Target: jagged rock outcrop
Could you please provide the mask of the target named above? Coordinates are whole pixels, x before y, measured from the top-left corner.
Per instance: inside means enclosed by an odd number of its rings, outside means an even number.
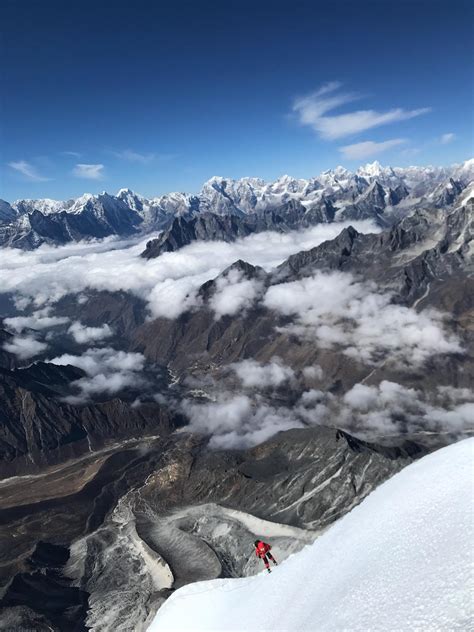
[[[195,241],[211,241],[215,240],[228,241],[233,241],[239,237],[244,237],[253,232],[253,224],[236,216],[222,216],[207,213],[194,218],[188,219],[180,217],[175,219],[170,226],[158,239],[148,242],[142,256],[149,259],[156,257],[163,253],[177,250]]]
[[[249,235],[267,230],[286,232],[300,227],[306,227],[313,224],[330,222],[334,220],[335,210],[331,204],[325,201],[308,212],[299,202],[290,201],[274,210],[266,210],[258,214],[248,215],[239,214],[221,215],[214,213],[202,213],[194,217],[179,217],[173,220],[169,228],[162,233],[159,238],[148,242],[142,256],[148,259],[156,257],[165,252],[175,251],[195,241],[223,241],[230,242]]]

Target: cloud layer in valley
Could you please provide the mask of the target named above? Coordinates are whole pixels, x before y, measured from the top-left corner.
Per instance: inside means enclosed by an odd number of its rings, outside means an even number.
[[[21,316],[6,318],[3,321],[5,327],[10,331],[20,333],[26,329],[39,330],[49,329],[69,322],[69,318],[65,317],[50,316],[52,308],[50,306],[42,309],[34,311],[30,316]]]
[[[282,361],[276,357],[269,363],[264,365],[252,359],[243,360],[242,362],[232,364],[230,368],[235,372],[244,387],[248,388],[252,388],[256,387],[261,389],[268,387],[277,387],[286,382],[292,381],[295,376],[293,369],[284,365]]]
[[[233,368],[241,374],[244,387],[253,387],[243,393],[227,392],[219,382],[209,386],[211,401],[200,403],[188,400],[181,404],[181,410],[189,417],[191,430],[210,435],[210,446],[217,448],[240,448],[255,445],[282,430],[317,425],[331,426],[344,429],[366,440],[378,441],[382,437],[396,437],[419,433],[445,433],[455,436],[464,436],[474,430],[474,394],[471,389],[441,386],[429,393],[386,380],[374,385],[356,384],[344,394],[336,395],[325,389],[312,388],[300,391],[299,397],[293,405],[275,405],[275,400],[266,398],[263,393],[270,384],[277,388],[289,379],[299,378],[290,367],[286,367],[279,362],[277,373],[273,362],[263,365],[253,361],[244,361]],[[294,381],[293,388],[295,392],[303,387],[303,382]],[[317,370],[313,376],[320,380],[322,373]]]
[[[28,302],[37,309],[52,305],[67,294],[79,294],[87,290],[129,291],[146,301],[153,316],[175,318],[198,302],[196,292],[203,283],[218,276],[224,269],[240,259],[269,270],[275,267],[292,254],[315,246],[326,240],[335,238],[348,223],[319,224],[305,230],[283,234],[270,232],[256,234],[232,243],[218,242],[196,242],[176,252],[165,253],[156,259],[147,260],[139,257],[149,238],[138,243],[109,240],[98,243],[69,245],[58,248],[43,246],[32,252],[10,249],[2,249],[2,268],[0,272],[0,288],[3,293],[13,293],[19,306],[26,306]],[[378,232],[378,228],[368,221],[350,223],[361,232]],[[216,298],[216,314],[226,310]],[[249,295],[244,288],[237,288],[245,290],[241,294],[242,300],[246,301]],[[219,291],[225,291],[225,286],[232,282],[232,278],[220,286]]]
[[[242,259],[270,270],[291,254],[314,246],[337,235],[346,224],[323,224],[303,231],[285,234],[261,233],[232,243],[218,242],[197,242],[177,252],[166,253],[155,259],[147,260],[139,257],[144,242],[127,247],[120,243],[113,249],[114,242],[108,242],[109,250],[103,252],[104,244],[75,245],[56,248],[43,247],[33,252],[4,249],[4,266],[0,274],[0,282],[5,291],[13,293],[19,305],[29,301],[36,310],[32,316],[20,316],[6,321],[14,328],[29,326],[37,329],[55,324],[51,309],[56,301],[70,293],[80,294],[82,301],[87,290],[128,291],[145,300],[153,317],[176,318],[184,312],[199,307],[203,302],[197,291],[204,282],[217,277],[215,289],[209,304],[216,318],[241,313],[257,303],[293,320],[285,329],[303,339],[310,339],[322,348],[340,347],[347,355],[369,364],[376,364],[390,354],[390,361],[403,365],[421,365],[431,355],[442,353],[462,353],[458,339],[445,331],[442,314],[433,310],[419,312],[404,306],[393,304],[391,295],[378,289],[374,283],[356,281],[348,272],[317,272],[312,276],[288,283],[282,283],[265,288],[260,278],[245,279],[239,269],[231,269],[225,276],[219,276],[221,271],[237,260]],[[76,323],[71,325],[70,332],[78,342],[85,343],[108,338],[112,334],[107,325],[90,329]],[[362,230],[374,230],[370,223],[357,223]]]
[[[18,309],[28,309],[27,313],[5,320],[15,337],[7,343],[11,352],[24,360],[47,350],[30,330],[47,332],[61,323],[78,344],[95,344],[82,355],[63,354],[50,360],[57,365],[71,364],[85,371],[85,375],[74,383],[77,393],[67,398],[70,403],[83,403],[98,395],[114,395],[127,388],[141,387],[144,383],[145,358],[142,354],[120,351],[100,345],[114,333],[108,326],[88,327],[82,323],[60,320],[54,314],[54,303],[67,294],[76,294],[82,303],[90,290],[127,291],[146,301],[152,317],[174,318],[201,305],[203,300],[197,293],[200,286],[208,280],[218,278],[209,305],[217,320],[227,315],[239,314],[257,304],[272,310],[282,317],[280,328],[321,349],[337,348],[361,363],[375,366],[388,362],[400,367],[421,365],[432,355],[443,353],[462,353],[461,343],[444,329],[443,316],[435,311],[417,311],[393,303],[390,294],[382,292],[374,283],[358,281],[346,272],[317,272],[307,278],[266,287],[259,276],[249,279],[234,267],[224,277],[221,273],[239,258],[270,271],[293,253],[310,248],[339,234],[345,224],[329,224],[289,234],[261,233],[233,242],[197,242],[177,252],[167,253],[150,261],[139,257],[145,244],[110,240],[99,243],[69,245],[61,248],[43,247],[31,252],[8,249],[2,251],[4,265],[0,273],[1,290],[14,294]],[[309,366],[297,372],[276,357],[265,364],[247,359],[228,367],[238,391],[219,386],[205,403],[190,399],[173,403],[190,418],[190,430],[212,434],[212,446],[231,447],[254,445],[281,430],[312,424],[337,424],[367,437],[423,428],[446,428],[461,432],[466,428],[472,412],[472,393],[446,385],[434,397],[393,382],[384,381],[377,385],[356,384],[348,393],[337,396],[320,388],[317,382],[325,378],[320,366]],[[269,391],[292,389],[294,406],[276,404]],[[370,223],[354,223],[360,231],[376,231]]]
[[[63,354],[50,360],[52,364],[63,366],[72,365],[84,371],[86,376],[75,381],[71,384],[79,391],[77,395],[72,395],[66,398],[66,402],[74,404],[87,402],[93,396],[99,394],[115,395],[126,388],[140,386],[145,381],[141,374],[145,365],[145,359],[143,354],[118,351],[110,347],[103,348],[92,348],[80,355]]]
[[[351,274],[338,272],[318,272],[310,277],[269,287],[263,302],[269,308],[277,311],[284,315],[293,317],[293,324],[286,326],[287,330],[301,337],[315,340],[321,348],[342,347],[345,354],[368,364],[375,364],[389,354],[390,361],[403,365],[421,365],[429,356],[441,353],[463,353],[459,340],[444,330],[442,314],[434,310],[418,312],[411,308],[391,303],[391,294],[379,292],[374,283],[355,281]]]
[[[190,430],[205,434],[211,434],[210,446],[216,448],[225,448],[246,447],[263,442],[278,432],[294,428],[303,427],[303,423],[285,407],[278,408],[256,400],[248,395],[239,394],[221,393],[216,401],[210,403],[202,404],[186,401],[182,405],[182,410],[190,420]]]

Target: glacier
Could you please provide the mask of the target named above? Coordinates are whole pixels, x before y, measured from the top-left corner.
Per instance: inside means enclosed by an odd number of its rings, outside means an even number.
[[[255,576],[236,579],[219,579],[191,584],[178,589],[158,612],[147,632],[184,631],[276,630],[309,631],[398,631],[427,630],[448,631],[472,629],[474,617],[474,550],[473,473],[474,439],[467,439],[433,453],[410,465],[378,488],[359,505],[311,544],[287,559],[269,575],[264,571]]]

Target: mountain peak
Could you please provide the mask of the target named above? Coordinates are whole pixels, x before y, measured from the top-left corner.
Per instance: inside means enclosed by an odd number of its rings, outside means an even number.
[[[227,180],[223,176],[219,176],[215,175],[217,176],[213,176],[206,181],[203,186],[203,187],[217,185],[215,184],[220,185]]]
[[[361,167],[358,171],[367,175],[376,176],[383,174],[384,169],[378,160],[376,160],[371,163],[367,163],[366,165]]]

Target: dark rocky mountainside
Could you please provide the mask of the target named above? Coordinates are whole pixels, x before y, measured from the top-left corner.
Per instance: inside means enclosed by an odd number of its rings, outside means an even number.
[[[401,442],[399,446],[386,447],[361,441],[340,430],[320,427],[303,430],[289,430],[254,448],[245,451],[233,450],[212,451],[204,449],[201,441],[190,435],[182,442],[178,442],[168,452],[166,465],[154,473],[140,492],[140,498],[153,506],[168,510],[197,503],[213,502],[244,511],[268,520],[314,530],[322,529],[357,503],[382,481],[409,462],[425,453],[425,449],[413,442]],[[310,494],[305,495],[305,490],[313,490]],[[362,470],[367,474],[360,478]]]
[[[211,213],[204,213],[192,218],[179,217],[174,219],[170,226],[156,239],[148,242],[142,256],[149,259],[154,258],[165,252],[175,251],[195,241],[223,241],[230,242],[242,237],[267,230],[284,232],[320,223],[327,223],[333,221],[336,212],[329,201],[324,201],[321,205],[307,213],[305,208],[300,203],[292,201],[282,205],[274,211],[266,210],[260,214],[246,215],[232,215],[222,216]]]
[[[296,372],[314,364],[320,366],[323,372],[313,385],[325,391],[342,394],[359,382],[374,384],[386,379],[429,391],[440,382],[468,388],[473,376],[473,311],[472,207],[468,204],[447,214],[443,211],[417,211],[379,234],[361,234],[349,226],[338,237],[314,248],[291,256],[271,273],[239,260],[214,279],[203,284],[198,293],[201,305],[174,319],[157,318],[149,320],[144,301],[123,292],[90,292],[79,305],[73,296],[67,296],[56,303],[56,315],[78,318],[94,327],[109,322],[116,334],[114,342],[122,348],[143,353],[149,363],[173,371],[179,384],[168,391],[169,384],[164,379],[159,387],[175,401],[190,390],[185,381],[188,375],[200,380],[217,379],[231,389],[238,388],[225,371],[228,364],[250,358],[266,364],[276,355]],[[432,306],[451,312],[450,329],[461,337],[466,353],[430,358],[430,370],[414,367],[401,369],[383,364],[372,366],[359,358],[350,358],[337,348],[322,348],[297,337],[286,327],[292,319],[257,302],[245,310],[216,319],[210,304],[221,281],[234,272],[242,279],[258,282],[260,288],[269,288],[310,276],[319,270],[349,272],[357,278],[371,279],[383,290],[393,293],[393,302],[419,309]],[[84,376],[80,369],[37,363],[28,368],[11,370],[18,362],[12,354],[2,351],[3,368],[0,373],[2,428],[1,457],[6,471],[19,471],[81,453],[113,437],[125,438],[165,428],[169,430],[182,423],[179,413],[168,412],[149,397],[138,407],[132,405],[140,391],[122,392],[117,398],[103,397],[80,407],[63,400],[72,393],[71,384]],[[293,386],[280,389],[279,401],[287,406],[294,405],[302,390]],[[158,389],[155,370],[150,376]],[[77,352],[73,346],[62,351]],[[5,341],[12,335],[4,330]],[[66,344],[59,336],[57,344]]]
[[[99,449],[108,442],[150,435],[166,435],[183,422],[180,417],[154,402],[135,408],[131,403],[118,398],[81,406],[69,404],[62,399],[70,392],[70,384],[84,375],[83,371],[71,366],[58,366],[48,363],[36,363],[27,368],[10,371],[0,368],[0,474],[10,476],[15,473],[33,471],[50,464],[61,462],[92,450]]]
[[[293,255],[269,275],[241,261],[236,264],[246,278],[258,278],[267,287],[308,277],[320,270],[338,270],[352,273],[358,278],[374,279],[379,287],[394,294],[394,301],[407,306],[436,305],[441,301],[452,314],[451,326],[464,337],[465,346],[472,351],[473,345],[472,326],[464,327],[472,316],[474,291],[472,245],[473,241],[473,209],[464,207],[449,214],[418,212],[379,234],[360,234],[351,227],[343,230],[337,238],[307,251]],[[151,359],[170,366],[180,374],[190,370],[196,373],[213,371],[226,364],[251,357],[266,363],[276,354],[296,370],[317,362],[322,368],[325,377],[319,388],[345,390],[366,377],[373,367],[368,368],[363,362],[348,358],[335,350],[326,350],[307,344],[285,330],[288,318],[258,304],[239,314],[216,319],[209,303],[216,280],[202,286],[200,294],[204,300],[204,305],[173,320],[159,318],[142,324],[133,334],[133,346]],[[418,371],[413,367],[412,384],[429,388],[430,381],[437,380],[444,374],[446,381],[468,386],[473,374],[472,353],[451,361],[444,356],[440,360],[433,359],[433,371]],[[397,374],[386,367],[374,372],[374,380],[394,378]],[[405,371],[402,381],[410,380]]]
[[[248,560],[247,544],[255,538],[248,530],[226,540],[209,534],[228,517],[207,504],[234,508],[276,522],[319,530],[330,524],[357,504],[375,487],[423,452],[413,443],[391,449],[367,444],[333,429],[315,428],[302,432],[290,431],[248,451],[211,451],[205,438],[194,435],[177,435],[164,440],[143,441],[135,447],[117,448],[108,454],[90,454],[85,461],[71,461],[66,471],[52,470],[41,477],[12,483],[15,499],[8,496],[9,486],[4,487],[0,517],[3,535],[0,541],[1,580],[3,584],[14,575],[15,579],[4,592],[2,620],[34,626],[36,621],[47,621],[53,630],[80,629],[101,621],[102,606],[116,613],[115,630],[124,631],[143,623],[170,592],[166,589],[150,594],[152,568],[147,569],[143,556],[148,551],[156,551],[156,564],[169,568],[176,586],[199,579],[245,573],[243,566]],[[78,543],[72,549],[72,566],[62,566],[61,578],[54,571],[59,562],[41,553],[47,541],[49,547],[68,547],[74,539]],[[170,523],[165,521],[180,508],[188,518]],[[299,534],[295,531],[287,544],[298,545]],[[51,610],[51,592],[54,586],[56,606]],[[90,609],[87,622],[84,615],[84,602]],[[188,552],[185,564],[181,559],[183,549]],[[197,512],[186,513],[190,507],[196,507]],[[200,514],[199,506],[208,507]]]

